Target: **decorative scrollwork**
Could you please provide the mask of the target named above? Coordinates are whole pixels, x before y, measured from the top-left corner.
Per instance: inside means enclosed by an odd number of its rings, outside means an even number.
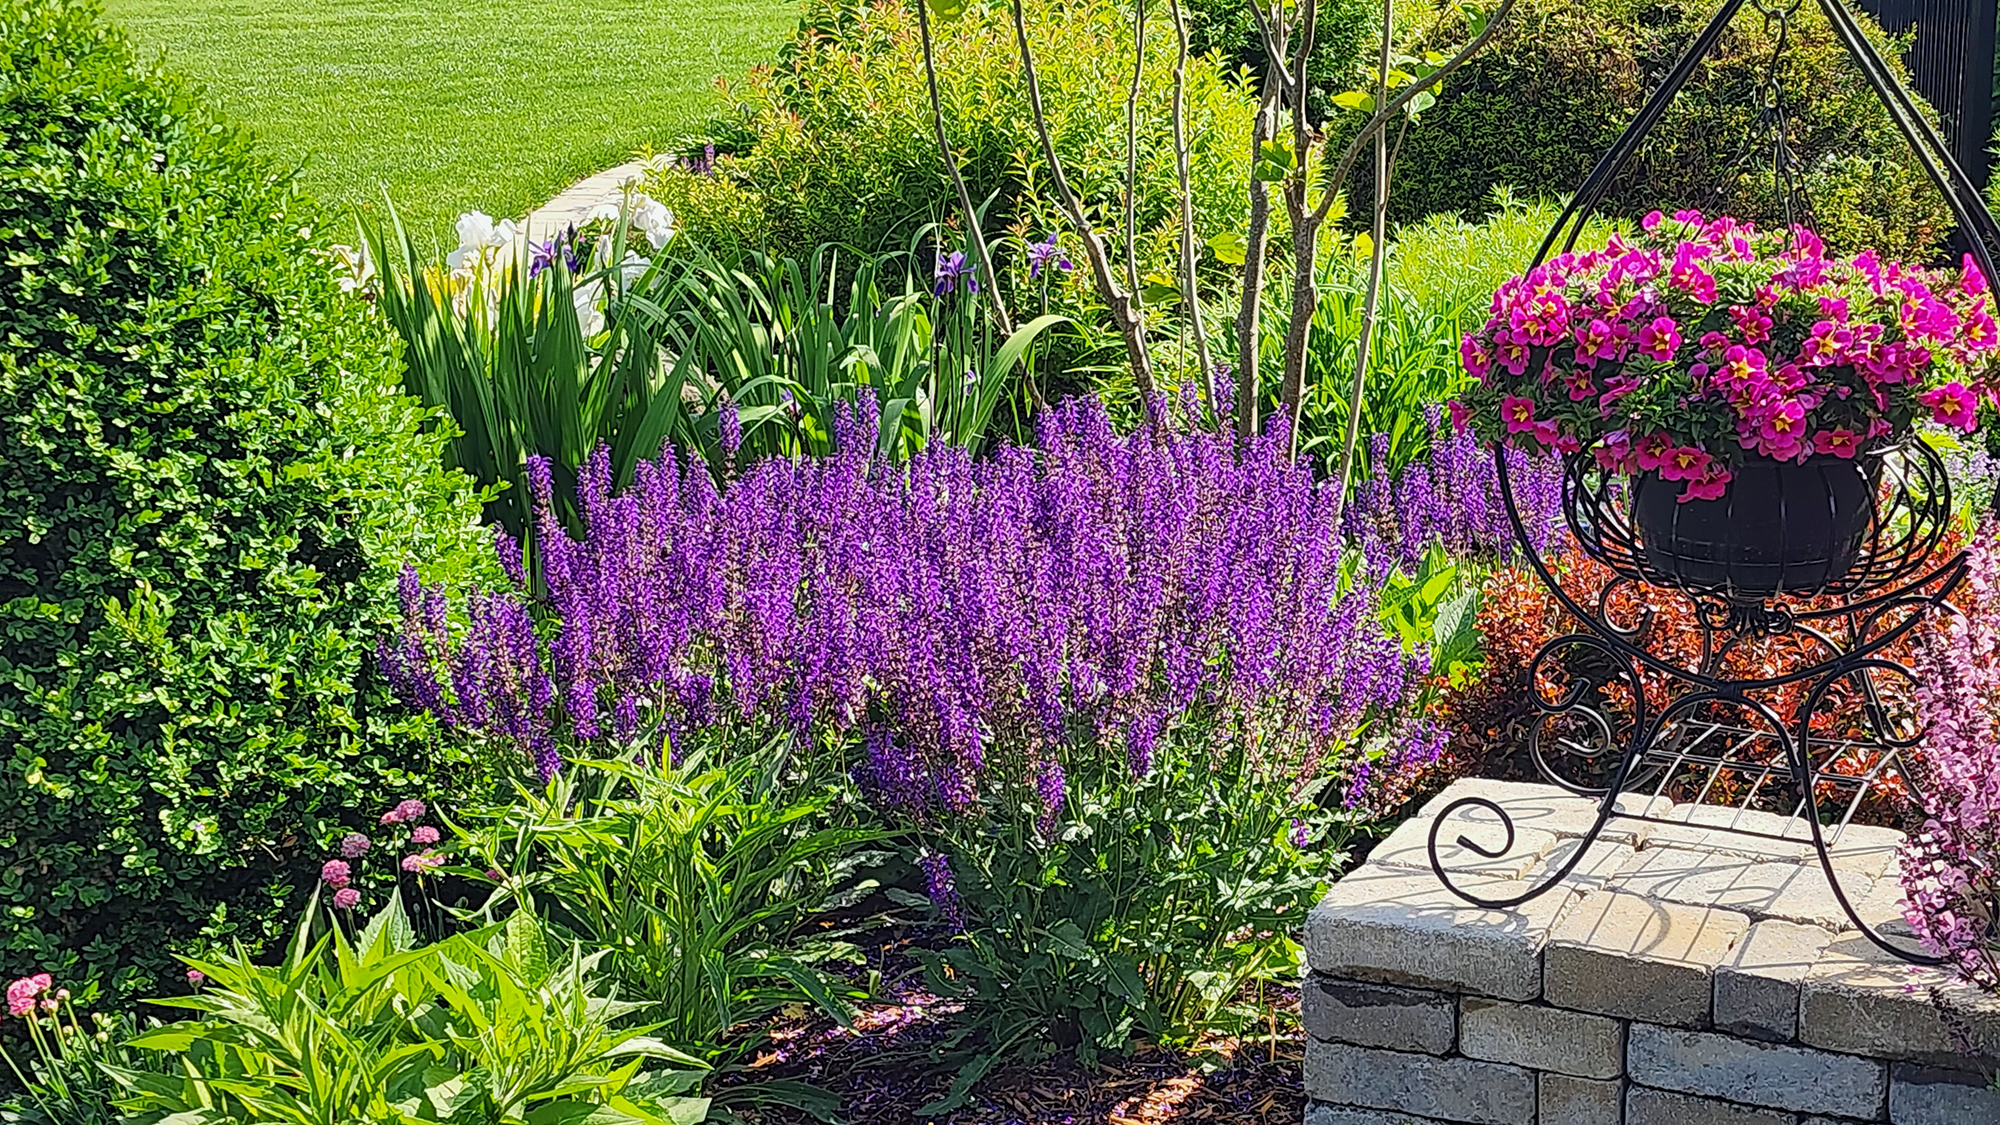
[[[1914,440],[1869,453],[1842,495],[1869,505],[1857,542],[1848,523],[1802,552],[1779,535],[1775,559],[1690,559],[1671,532],[1649,547],[1636,506],[1638,487],[1585,452],[1565,457],[1562,511],[1576,546],[1613,576],[1595,595],[1566,590],[1524,526],[1504,450],[1493,450],[1501,497],[1526,563],[1583,630],[1546,643],[1531,663],[1537,714],[1526,733],[1538,770],[1572,792],[1600,798],[1598,819],[1564,864],[1517,896],[1486,898],[1453,882],[1437,845],[1451,815],[1476,806],[1496,817],[1506,836],[1497,852],[1467,834],[1456,843],[1477,857],[1496,858],[1514,849],[1517,834],[1505,810],[1483,798],[1462,798],[1441,811],[1430,829],[1430,863],[1454,894],[1481,907],[1508,908],[1533,898],[1565,879],[1611,819],[1623,816],[1618,797],[1639,785],[1695,803],[1731,802],[1746,812],[1788,801],[1848,918],[1882,948],[1914,962],[1937,961],[1891,941],[1858,912],[1831,857],[1839,835],[1872,798],[1903,784],[1900,756],[1919,741],[1911,672],[1893,656],[1926,617],[1951,610],[1947,600],[1966,577],[1966,557],[1937,558],[1954,514],[1943,461],[1928,445]],[[1958,221],[1985,276],[1999,278],[2000,227],[1961,168],[1936,154],[1950,151],[1840,0],[1818,0],[1830,28],[1871,86]],[[1568,202],[1535,256],[1537,266],[1559,247],[1569,251],[1650,131],[1746,2],[1723,0],[1718,10]],[[1785,36],[1759,89],[1781,176],[1789,174],[1782,85]],[[1803,0],[1754,0],[1754,7],[1782,31]],[[1660,628],[1673,615],[1685,615],[1689,629]],[[1786,191],[1787,213],[1804,194]]]

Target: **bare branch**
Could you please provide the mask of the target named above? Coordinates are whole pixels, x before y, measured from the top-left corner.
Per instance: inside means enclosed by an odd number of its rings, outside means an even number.
[[[1009,313],[1002,298],[996,273],[981,229],[978,215],[946,135],[936,74],[933,41],[928,18],[926,0],[917,0],[916,4],[935,141],[957,195],[966,221],[969,240],[975,249],[976,258],[985,281],[997,324],[1003,336],[1011,335],[1014,331]],[[1037,401],[1041,397],[1030,378],[1030,389]]]
[[[1347,403],[1348,410],[1338,473],[1338,484],[1332,496],[1334,526],[1338,525],[1352,473],[1359,439],[1360,421],[1372,340],[1375,331],[1383,269],[1387,249],[1386,218],[1390,188],[1391,167],[1386,131],[1378,130],[1375,137],[1375,167],[1372,242],[1361,329],[1357,342],[1355,367]],[[1386,97],[1392,47],[1391,26],[1395,0],[1384,0],[1383,24],[1376,96],[1378,103]]]
[[[1133,28],[1134,64],[1126,105],[1126,175],[1124,187],[1124,259],[1127,286],[1134,293],[1140,292],[1141,284],[1137,260],[1137,120],[1145,57],[1145,25],[1147,0],[1134,0]]]
[[[1249,185],[1250,207],[1245,249],[1243,288],[1237,319],[1238,361],[1236,396],[1236,428],[1238,437],[1246,441],[1258,433],[1257,406],[1260,396],[1260,320],[1269,225],[1270,203],[1269,184],[1258,177],[1256,163],[1261,157],[1263,144],[1273,137],[1277,123],[1279,83],[1271,82],[1266,85],[1253,128],[1251,143],[1252,166]]]
[[[1120,289],[1103,241],[1090,222],[1082,201],[1069,183],[1053,145],[1033,57],[1025,29],[1022,0],[1011,0],[1010,7],[1030,105],[1032,124],[1049,167],[1058,198],[1080,238],[1098,290],[1123,338],[1130,366],[1148,419],[1154,420],[1157,392],[1142,321],[1132,295]]]
[[[1185,107],[1186,68],[1189,48],[1188,33],[1180,0],[1170,0],[1178,47],[1173,79],[1172,125],[1179,196],[1181,254],[1181,282],[1183,313],[1192,330],[1199,370],[1199,382],[1212,418],[1219,419],[1225,406],[1220,400],[1202,312],[1196,276],[1197,256]]]

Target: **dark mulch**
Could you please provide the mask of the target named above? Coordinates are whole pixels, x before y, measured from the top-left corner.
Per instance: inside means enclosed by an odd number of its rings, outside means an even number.
[[[755,1059],[739,1080],[784,1079],[808,1082],[840,1097],[840,1119],[850,1125],[1162,1125],[1171,1121],[1226,1125],[1300,1121],[1304,1106],[1296,990],[1280,989],[1267,994],[1273,1018],[1268,1030],[1245,1039],[1214,1037],[1185,1052],[1142,1043],[1131,1054],[1086,1068],[1067,1053],[1038,1063],[998,1069],[984,1077],[965,1105],[944,1115],[919,1115],[918,1109],[945,1094],[954,1072],[938,1058],[959,1005],[925,991],[906,941],[886,939],[868,959],[882,973],[877,1002],[862,1004],[852,1028],[842,1028],[817,1013],[791,1012],[769,1026],[770,1046]],[[757,1125],[809,1125],[811,1116],[788,1107],[738,1111]]]

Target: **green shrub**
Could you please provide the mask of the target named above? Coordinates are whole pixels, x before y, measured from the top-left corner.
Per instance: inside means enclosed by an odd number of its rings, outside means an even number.
[[[871,250],[902,250],[918,226],[956,214],[958,207],[934,142],[915,15],[900,3],[809,0],[798,35],[776,62],[723,89],[732,117],[718,132],[718,173],[754,194],[754,206],[685,173],[657,173],[646,189],[675,209],[697,242],[741,242],[743,216],[761,211],[771,249],[803,258],[824,243],[840,242]],[[1027,105],[1014,33],[1005,4],[985,4],[933,23],[941,97],[949,135],[975,202],[994,197],[985,224],[991,234],[1018,223],[1036,235],[1062,228]],[[1123,184],[1126,93],[1131,73],[1131,30],[1123,8],[1105,0],[1026,0],[1029,32],[1054,141],[1075,190],[1108,215],[1116,211]],[[1197,229],[1202,237],[1243,227],[1252,97],[1213,61],[1195,58],[1188,67],[1188,116]],[[1140,101],[1139,242],[1147,271],[1171,270],[1175,252],[1176,193],[1169,108],[1174,50],[1171,26],[1162,7],[1152,20]]]
[[[1403,138],[1392,190],[1391,215],[1399,221],[1447,211],[1476,211],[1494,185],[1560,193],[1573,191],[1713,14],[1713,5],[1692,0],[1522,0],[1490,47],[1447,82],[1439,100]],[[1791,98],[1791,143],[1808,170],[1803,179],[1819,231],[1836,250],[1871,245],[1894,256],[1922,258],[1950,227],[1949,214],[1816,6],[1806,3],[1793,19],[1787,88]],[[1655,208],[1689,207],[1770,222],[1782,221],[1783,207],[1771,184],[1769,136],[1758,124],[1759,83],[1771,59],[1774,38],[1748,5],[1623,174],[1604,206],[1607,213],[1635,217]],[[1370,194],[1368,169],[1352,181],[1358,215]],[[1873,34],[1900,74],[1894,45],[1877,30]],[[1448,43],[1458,31],[1447,24],[1438,34]]]
[[[406,557],[434,560],[440,578],[472,564],[477,508],[459,479],[439,470],[440,438],[423,433],[424,412],[394,391],[398,367],[386,335],[354,315],[309,241],[314,217],[286,175],[172,82],[141,70],[87,0],[0,0],[0,350],[0,820],[0,846],[13,858],[0,877],[0,973],[53,970],[69,981],[109,980],[122,995],[156,987],[174,949],[236,939],[253,948],[271,935],[319,837],[353,804],[444,782],[465,760],[424,746],[429,725],[389,703],[365,654],[394,617],[396,571]]]

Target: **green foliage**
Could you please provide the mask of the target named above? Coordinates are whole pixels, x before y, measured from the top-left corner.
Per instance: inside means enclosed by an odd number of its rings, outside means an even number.
[[[952,1091],[960,1097],[999,1060],[1058,1047],[1088,1058],[1124,1048],[1133,1036],[1183,1042],[1205,1027],[1241,1028],[1259,1015],[1231,1008],[1243,984],[1264,977],[1288,977],[1296,971],[1297,947],[1288,936],[1340,867],[1351,822],[1317,807],[1323,779],[1307,782],[1253,748],[1211,746],[1198,728],[1161,740],[1152,770],[1141,780],[1115,752],[1078,760],[1068,779],[1069,800],[1054,822],[1036,826],[1043,809],[1032,790],[1011,795],[973,818],[944,818],[917,831],[950,866],[966,925],[943,951],[924,955],[931,988],[964,999],[965,1048],[971,1059]]]
[[[658,273],[656,265],[626,263],[626,223],[618,222],[607,253],[596,255],[573,271],[562,257],[537,273],[530,268],[531,243],[522,237],[500,251],[501,261],[453,274],[427,265],[392,212],[390,229],[365,221],[362,226],[369,259],[379,273],[374,302],[404,341],[404,389],[426,404],[448,410],[459,431],[449,442],[446,463],[499,490],[486,504],[487,518],[524,544],[533,527],[533,505],[526,478],[526,459],[535,453],[550,459],[556,478],[554,502],[573,531],[582,528],[575,501],[576,473],[599,444],[609,447],[619,483],[627,482],[637,460],[657,455],[663,441],[684,429],[683,394],[687,365],[670,361],[662,346],[665,315],[638,295]]]
[[[766,1016],[785,1003],[809,1001],[844,1021],[848,1010],[829,979],[812,962],[839,951],[833,946],[803,947],[793,939],[803,922],[849,877],[857,853],[882,833],[869,827],[842,826],[825,787],[784,775],[783,740],[717,765],[692,757],[678,766],[608,761],[573,762],[545,791],[522,790],[511,804],[472,814],[462,840],[468,851],[508,875],[488,910],[515,900],[533,907],[561,932],[609,958],[605,966],[625,994],[644,1000],[668,1038],[709,1059],[733,1059],[755,1044],[730,1029]]]
[[[118,1102],[134,1125],[224,1125],[246,1121],[290,1125],[412,1125],[417,1122],[540,1125],[597,1121],[636,1125],[693,1125],[707,1117],[708,1099],[692,1095],[706,1068],[700,1061],[651,1036],[656,1027],[618,1025],[646,1005],[608,998],[592,975],[598,958],[555,943],[532,914],[518,911],[503,923],[420,947],[398,900],[394,900],[352,937],[338,923],[315,939],[310,910],[279,965],[261,966],[239,947],[231,956],[190,962],[210,980],[198,995],[158,1001],[199,1015],[140,1035],[131,1046],[172,1054],[172,1062],[158,1070],[111,1068],[124,1091]]]
[[[691,261],[647,297],[669,312],[668,337],[675,352],[719,398],[734,402],[743,428],[742,457],[829,453],[838,408],[870,392],[877,406],[877,449],[886,457],[910,456],[936,441],[981,449],[1005,404],[1017,434],[1030,402],[1023,379],[1032,375],[1048,334],[1069,318],[1045,311],[1001,339],[987,303],[963,289],[940,295],[920,278],[915,249],[906,255],[867,255],[828,245],[804,259],[752,253],[733,265],[706,255]],[[718,464],[716,420],[706,416],[685,446],[706,449]]]
[[[444,472],[422,409],[393,391],[397,369],[388,336],[353,316],[310,243],[315,215],[284,173],[172,83],[135,68],[125,45],[79,0],[0,0],[0,327],[0,748],[0,837],[15,860],[0,877],[0,968],[107,981],[119,996],[156,987],[174,949],[238,938],[250,949],[276,934],[278,913],[320,841],[359,802],[455,785],[466,758],[428,745],[429,721],[392,706],[366,651],[394,622],[396,569],[412,557],[445,579],[485,564],[463,478]]]
[[[874,395],[880,453],[901,458],[937,441],[979,448],[1003,405],[1011,403],[1016,427],[1028,404],[1022,374],[1033,370],[1048,333],[1069,318],[1046,312],[1000,338],[987,304],[963,288],[940,294],[917,270],[918,253],[872,255],[824,245],[805,260],[750,251],[731,258],[698,248],[645,261],[626,245],[621,221],[601,249],[573,270],[564,259],[534,270],[530,240],[519,238],[476,267],[450,271],[424,260],[400,225],[362,224],[375,304],[405,342],[403,384],[411,395],[449,412],[459,432],[449,440],[447,462],[495,491],[485,505],[488,520],[505,528],[532,559],[533,503],[526,476],[530,455],[551,460],[556,510],[574,533],[583,529],[575,497],[576,475],[596,447],[608,448],[614,487],[629,483],[638,460],[658,456],[664,443],[701,452],[721,474],[730,460],[830,452],[837,409]],[[724,449],[718,411],[731,403],[742,431],[741,448]],[[911,237],[919,245],[933,232],[926,226]]]
[[[1392,187],[1391,214],[1400,221],[1445,211],[1474,212],[1495,184],[1538,192],[1572,192],[1712,15],[1714,5],[1694,0],[1522,0],[1492,44],[1448,82],[1438,101],[1402,139]],[[1807,3],[1792,17],[1787,82],[1791,148],[1806,167],[1804,182],[1816,227],[1835,251],[1871,246],[1893,257],[1923,258],[1950,227],[1949,214],[1816,6]],[[1694,207],[1769,224],[1782,223],[1783,204],[1772,186],[1769,130],[1758,126],[1759,87],[1776,39],[1748,4],[1705,65],[1696,74],[1630,165],[1605,205],[1606,213],[1633,217],[1656,208]],[[1372,196],[1365,169],[1351,183],[1357,215]],[[1871,33],[1900,74],[1896,47],[1877,30]],[[1456,42],[1459,30],[1447,24],[1436,32],[1440,42]]]
[[[914,12],[895,1],[810,0],[796,38],[775,63],[724,89],[732,114],[716,141],[726,153],[716,171],[755,195],[774,251],[797,255],[836,241],[871,250],[901,249],[915,227],[957,212],[957,203],[935,146]],[[932,21],[945,126],[973,199],[992,200],[986,229],[1041,234],[1063,228],[1028,106],[1008,6],[985,2]],[[1026,19],[1053,140],[1072,186],[1105,216],[1118,210],[1125,173],[1124,115],[1133,57],[1129,16],[1123,6],[1099,0],[1026,0]],[[1255,106],[1251,96],[1211,61],[1195,58],[1188,66],[1187,113],[1198,237],[1243,228],[1249,129]],[[1138,247],[1145,272],[1171,271],[1176,260],[1177,194],[1171,138],[1172,28],[1162,9],[1149,22],[1149,44],[1139,103]],[[693,210],[683,217],[696,241],[742,239],[733,223],[718,234],[699,225]],[[647,190],[680,207],[674,184],[656,177]]]
[[[1487,201],[1492,213],[1474,223],[1454,214],[1439,214],[1396,229],[1385,266],[1383,291],[1362,404],[1361,433],[1388,435],[1387,469],[1393,477],[1427,454],[1431,432],[1425,410],[1451,398],[1467,379],[1458,357],[1461,335],[1483,324],[1494,288],[1526,269],[1561,208],[1545,199],[1526,203],[1500,188]],[[1320,267],[1321,293],[1308,352],[1298,449],[1331,470],[1340,456],[1366,289],[1367,253],[1351,243],[1335,239]],[[1289,314],[1288,296],[1266,300],[1261,319],[1264,418],[1278,411],[1283,341]],[[1369,479],[1381,466],[1356,458],[1357,479]],[[1613,227],[1596,221],[1584,237],[1603,239]]]
[[[1375,0],[1323,0],[1316,28],[1314,49],[1308,65],[1308,84],[1312,88],[1316,112],[1324,98],[1353,84],[1356,68],[1368,56],[1371,42],[1379,35],[1379,3]],[[1270,67],[1251,7],[1242,0],[1186,0],[1192,52],[1215,55],[1224,66],[1256,73],[1261,84]]]

